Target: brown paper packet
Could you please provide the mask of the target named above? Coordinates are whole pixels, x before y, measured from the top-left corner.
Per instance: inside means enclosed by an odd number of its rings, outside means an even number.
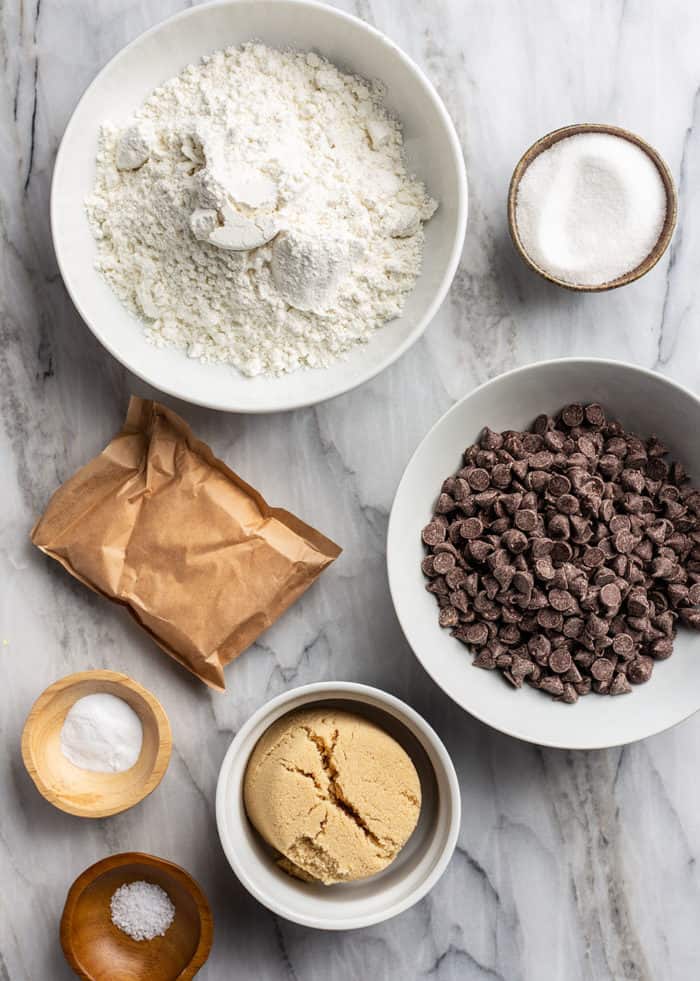
[[[124,427],[106,448],[57,490],[31,534],[32,541],[87,586],[124,606],[160,647],[209,686],[225,689],[223,667],[240,654],[314,582],[320,572],[340,554],[340,547],[284,509],[270,508],[260,494],[213,455],[209,447],[195,438],[187,423],[159,403],[132,397]]]

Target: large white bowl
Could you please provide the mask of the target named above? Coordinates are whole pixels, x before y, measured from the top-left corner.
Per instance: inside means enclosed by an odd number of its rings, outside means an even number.
[[[83,95],[66,129],[56,161],[51,194],[51,223],[56,256],[66,287],[81,316],[104,346],[136,375],[165,392],[197,404],[229,411],[264,412],[296,408],[338,395],[371,378],[394,361],[418,339],[438,309],[452,281],[460,257],[467,219],[467,187],[463,156],[454,127],[438,95],[421,70],[386,37],[362,21],[323,4],[304,0],[230,0],[189,9],[148,31],[122,50],[101,72]],[[383,82],[387,88],[387,105],[403,122],[406,154],[410,170],[422,178],[441,207],[427,226],[423,270],[400,318],[377,331],[371,341],[328,369],[303,370],[281,378],[245,378],[229,366],[203,365],[176,350],[158,350],[146,342],[141,326],[121,305],[94,267],[96,250],[83,205],[93,186],[98,130],[102,121],[123,122],[136,110],[155,87],[210,51],[256,39],[273,46],[316,50],[342,68]]]
[[[436,598],[426,591],[420,563],[424,553],[420,531],[429,520],[442,480],[460,467],[462,450],[475,441],[485,424],[498,431],[527,428],[539,413],[553,413],[571,401],[598,401],[627,428],[643,436],[657,434],[672,454],[700,482],[700,400],[692,393],[657,374],[623,363],[591,359],[566,359],[535,364],[504,374],[470,393],[445,414],[422,441],[405,470],[393,504],[388,533],[388,573],[394,605],[406,638],[424,667],[449,696],[478,719],[503,732],[532,743],[571,749],[600,748],[624,744],[658,733],[689,717],[700,708],[700,637],[690,630],[680,629],[671,659],[656,664],[651,680],[625,696],[603,697],[591,693],[574,705],[561,704],[526,686],[516,691],[499,674],[472,667],[472,656],[466,647],[438,626]]]
[[[219,835],[229,863],[245,888],[271,911],[293,922],[319,929],[344,930],[368,926],[393,917],[416,903],[432,888],[446,868],[454,850],[459,832],[461,807],[459,787],[453,764],[441,740],[427,722],[405,703],[380,689],[349,682],[323,682],[291,689],[262,706],[237,733],[222,763],[217,787],[216,814]],[[248,760],[261,735],[279,718],[296,709],[326,702],[366,715],[397,739],[412,758],[421,782],[422,804],[417,828],[389,868],[366,880],[329,886],[300,882],[279,869],[271,852],[247,819],[243,798],[243,781]]]

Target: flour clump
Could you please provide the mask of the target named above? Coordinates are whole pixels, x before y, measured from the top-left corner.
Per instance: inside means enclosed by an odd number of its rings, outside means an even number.
[[[88,218],[98,245],[97,266],[121,301],[143,323],[148,339],[157,346],[175,346],[203,362],[232,364],[246,375],[281,374],[303,367],[325,367],[372,336],[373,331],[398,315],[421,270],[424,224],[438,208],[421,182],[406,171],[400,125],[384,108],[382,87],[342,72],[319,56],[249,44],[216,52],[159,87],[124,126],[103,124],[98,151],[95,187],[87,203]]]

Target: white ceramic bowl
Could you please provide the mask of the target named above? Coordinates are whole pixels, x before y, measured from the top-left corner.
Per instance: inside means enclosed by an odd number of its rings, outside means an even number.
[[[434,730],[410,707],[392,695],[370,686],[343,682],[323,682],[297,688],[280,695],[261,707],[237,733],[222,763],[217,789],[216,812],[219,835],[230,865],[245,888],[268,909],[293,922],[320,929],[341,930],[368,926],[395,916],[418,902],[435,884],[444,871],[455,849],[460,823],[460,794],[455,770],[446,749]],[[420,776],[422,795],[421,815],[414,833],[391,865],[380,874],[359,882],[328,886],[299,882],[278,868],[272,852],[248,822],[243,801],[243,780],[248,759],[260,737],[274,721],[293,710],[327,702],[368,716],[398,740],[410,755]]]
[[[51,221],[55,253],[66,287],[81,316],[102,344],[135,375],[173,396],[217,409],[245,412],[263,412],[290,409],[339,395],[372,377],[404,353],[424,331],[447,293],[460,257],[467,219],[467,189],[463,155],[454,127],[437,93],[420,69],[386,37],[357,18],[312,0],[230,0],[191,8],[148,31],[122,50],[101,72],[83,95],[66,129],[56,161],[51,196]],[[283,378],[245,378],[229,366],[203,365],[172,349],[158,350],[146,342],[141,326],[121,305],[94,267],[96,248],[85,216],[84,203],[93,186],[98,130],[102,121],[123,122],[138,108],[154,88],[209,51],[255,39],[273,46],[318,51],[342,68],[386,83],[388,107],[402,120],[409,169],[421,177],[441,206],[427,226],[423,270],[400,318],[379,329],[371,341],[328,369],[299,371]]]
[[[571,749],[601,748],[628,743],[662,731],[687,718],[700,708],[700,637],[690,630],[680,629],[671,659],[656,664],[651,680],[627,695],[614,697],[587,696],[571,707],[526,686],[516,691],[496,673],[473,668],[471,651],[438,626],[435,598],[426,591],[420,563],[424,555],[420,531],[429,520],[442,480],[459,468],[462,450],[475,441],[485,424],[496,430],[527,428],[540,412],[553,413],[571,401],[598,401],[627,428],[644,437],[655,433],[700,483],[700,399],[660,375],[623,363],[591,359],[567,359],[539,363],[504,374],[471,392],[443,416],[422,441],[405,470],[393,504],[388,533],[388,573],[394,605],[406,638],[424,667],[449,696],[478,719],[503,732],[532,743]]]

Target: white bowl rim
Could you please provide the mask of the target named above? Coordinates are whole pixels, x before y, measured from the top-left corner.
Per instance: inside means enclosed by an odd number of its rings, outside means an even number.
[[[601,357],[572,357],[546,359],[529,363],[502,373],[477,386],[457,400],[431,427],[415,448],[405,467],[395,493],[388,525],[386,552],[389,589],[396,615],[407,643],[433,681],[463,710],[490,728],[516,739],[548,748],[568,750],[573,748],[554,740],[531,740],[520,733],[512,731],[506,724],[498,725],[472,708],[467,709],[450,692],[432,670],[430,659],[425,658],[414,649],[409,638],[409,630],[401,613],[401,608],[397,600],[396,584],[392,576],[392,565],[390,559],[392,538],[395,533],[395,505],[414,459],[444,421],[461,407],[466,400],[491,386],[531,370],[568,364],[587,365],[604,364],[611,367],[630,370],[644,376],[662,380],[671,387],[694,401],[700,410],[700,397],[683,385],[668,377],[645,367],[621,360]],[[613,743],[591,739],[587,745],[574,747],[576,751],[597,750],[623,746],[639,740],[639,736]],[[669,725],[663,724],[650,730],[643,738],[647,738],[672,729],[686,721],[700,710],[700,705]]]
[[[453,122],[441,98],[429,78],[415,62],[389,37],[362,19],[318,0],[267,0],[280,5],[291,5],[323,11],[324,15],[355,25],[372,35],[398,58],[424,88],[444,126],[456,166],[458,190],[456,203],[457,230],[441,281],[428,308],[402,343],[355,378],[337,386],[330,392],[318,398],[299,398],[279,404],[272,401],[253,407],[232,403],[228,408],[203,398],[184,394],[166,381],[153,380],[141,371],[137,361],[120,353],[99,328],[88,319],[57,245],[55,231],[58,205],[56,189],[65,164],[67,139],[76,123],[79,110],[93,88],[116,61],[147,37],[176,21],[203,15],[209,8],[249,4],[252,0],[210,0],[163,19],[139,35],[121,49],[104,65],[86,88],[75,107],[65,128],[54,163],[50,195],[50,221],[53,249],[64,286],[72,302],[84,323],[107,351],[120,363],[142,381],[175,398],[218,411],[238,412],[244,414],[261,414],[298,409],[340,396],[372,379],[395,362],[420,338],[434,318],[449,291],[460,261],[465,239],[468,213],[468,187],[464,154]]]
[[[300,925],[325,930],[348,930],[370,926],[397,916],[417,903],[431,890],[446,870],[456,847],[461,824],[461,793],[455,768],[447,749],[435,730],[415,709],[397,697],[381,689],[363,683],[340,681],[326,681],[295,687],[266,702],[251,715],[235,735],[222,761],[217,782],[215,811],[218,834],[229,864],[241,883],[253,897],[272,912]],[[222,831],[225,826],[225,811],[227,800],[226,778],[240,747],[259,723],[282,706],[303,697],[310,703],[325,692],[332,692],[337,699],[366,695],[391,708],[399,721],[406,720],[417,730],[435,752],[443,768],[449,790],[450,823],[442,852],[430,872],[412,892],[388,908],[367,916],[357,915],[329,922],[322,919],[297,913],[258,888],[256,884],[241,868],[234,851],[229,846]]]

